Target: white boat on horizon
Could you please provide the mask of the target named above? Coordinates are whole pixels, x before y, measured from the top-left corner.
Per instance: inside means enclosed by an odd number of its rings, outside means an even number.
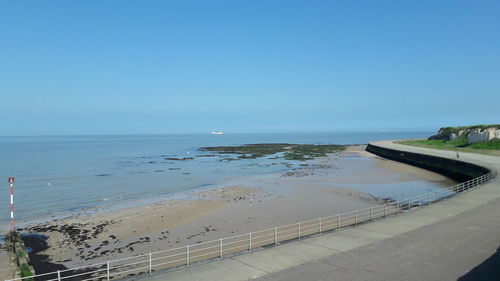
[[[211,134],[214,135],[221,135],[225,133],[221,131],[219,132],[213,132],[212,130]]]

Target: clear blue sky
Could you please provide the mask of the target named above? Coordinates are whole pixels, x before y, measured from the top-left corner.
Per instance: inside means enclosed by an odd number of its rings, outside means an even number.
[[[253,1],[154,1],[100,0],[22,1],[0,0],[0,135],[187,133],[203,133],[214,130],[230,132],[368,131],[387,130],[433,130],[442,126],[500,122],[500,1],[380,1],[275,1],[271,0]]]

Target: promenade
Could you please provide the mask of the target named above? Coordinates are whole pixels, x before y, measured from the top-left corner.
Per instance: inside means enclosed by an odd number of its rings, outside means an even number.
[[[346,229],[286,243],[279,246],[260,250],[171,272],[155,273],[150,276],[144,275],[144,280],[168,280],[181,281],[204,280],[209,281],[236,280],[357,280],[457,280],[495,253],[500,244],[500,180],[497,176],[493,181],[474,190],[423,208],[381,220]],[[456,159],[456,152],[436,150],[399,145],[388,141],[374,143],[377,145],[389,148]],[[500,170],[500,157],[477,154],[461,153],[460,160],[477,164],[493,169]]]

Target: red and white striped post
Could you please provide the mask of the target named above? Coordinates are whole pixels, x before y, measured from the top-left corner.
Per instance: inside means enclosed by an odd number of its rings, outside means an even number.
[[[10,231],[13,232],[14,230],[14,204],[13,200],[14,186],[15,179],[14,177],[10,177],[9,176],[8,181],[10,185]]]

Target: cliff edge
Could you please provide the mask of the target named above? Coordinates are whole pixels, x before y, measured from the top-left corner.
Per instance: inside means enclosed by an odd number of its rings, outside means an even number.
[[[495,124],[493,125],[479,125],[460,127],[446,127],[440,128],[437,134],[432,136],[427,139],[432,140],[440,140],[451,141],[455,140],[460,139],[466,140],[466,143],[469,144],[481,142],[487,142],[496,140],[500,140],[500,124]]]

